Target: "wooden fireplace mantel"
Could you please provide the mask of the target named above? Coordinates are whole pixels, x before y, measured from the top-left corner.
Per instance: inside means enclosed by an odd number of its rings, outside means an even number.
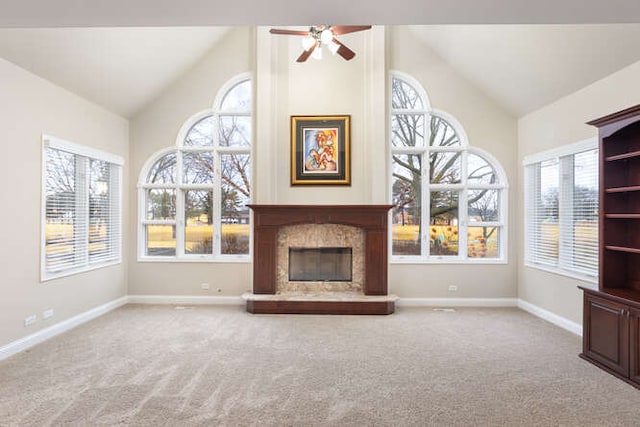
[[[365,235],[365,266],[363,290],[365,296],[380,296],[387,295],[388,257],[388,212],[392,205],[268,205],[252,204],[248,206],[254,211],[253,286],[253,294],[276,294],[276,252],[278,231],[281,227],[299,224],[341,224],[361,228]]]

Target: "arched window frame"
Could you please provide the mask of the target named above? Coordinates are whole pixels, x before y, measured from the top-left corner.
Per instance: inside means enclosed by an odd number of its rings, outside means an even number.
[[[253,137],[253,121],[251,124],[250,142],[245,146],[225,146],[220,143],[219,120],[220,116],[247,117],[252,122],[253,112],[253,89],[251,95],[251,106],[246,110],[222,109],[225,98],[236,86],[246,82],[253,84],[251,73],[243,73],[227,81],[217,93],[211,108],[197,113],[188,118],[178,132],[175,146],[162,149],[150,156],[142,168],[138,180],[138,261],[169,262],[175,261],[186,262],[210,262],[214,261],[231,262],[249,262],[251,258],[251,227],[249,222],[248,252],[240,254],[222,254],[221,233],[221,196],[222,190],[221,157],[230,154],[240,154],[248,156],[248,164],[251,169]],[[213,235],[211,253],[201,254],[188,254],[185,250],[186,233],[185,228],[185,194],[191,190],[207,190],[213,193],[212,214]],[[211,183],[184,183],[184,166],[183,157],[185,153],[212,153],[213,178]],[[145,228],[150,225],[175,226],[175,255],[148,255],[147,250],[147,233]],[[147,191],[153,189],[166,189],[175,191],[175,219],[147,219]],[[157,161],[172,153],[176,154],[175,183],[151,183],[146,180]],[[213,122],[211,138],[214,144],[203,146],[186,146],[185,141],[193,127],[201,120],[211,117]]]
[[[389,123],[390,133],[388,143],[390,152],[389,159],[390,180],[389,187],[389,200],[394,201],[393,190],[394,178],[393,173],[394,155],[405,155],[422,156],[420,200],[430,201],[430,191],[443,191],[450,190],[458,193],[458,255],[439,255],[430,253],[431,228],[430,223],[431,214],[429,202],[423,203],[420,208],[422,225],[419,234],[420,254],[411,255],[394,253],[393,228],[395,221],[393,208],[390,231],[389,252],[393,263],[456,263],[495,264],[507,262],[507,252],[508,184],[506,174],[496,158],[484,150],[471,146],[463,127],[455,117],[443,111],[432,108],[427,93],[419,82],[408,74],[392,70],[389,79]],[[425,132],[424,144],[420,146],[393,146],[391,133],[394,118],[403,114],[423,116]],[[431,153],[460,152],[460,183],[430,183],[429,160]],[[468,207],[469,193],[474,190],[489,190],[496,191],[498,200],[498,221],[469,222]],[[497,255],[491,258],[469,257],[468,232],[469,227],[498,227]],[[459,144],[454,146],[429,146],[428,124],[431,116],[441,118],[451,127],[458,137]],[[422,108],[406,109],[393,107],[393,79],[398,79],[412,88],[423,103]],[[470,153],[479,157],[494,169],[495,183],[468,182],[467,178]]]

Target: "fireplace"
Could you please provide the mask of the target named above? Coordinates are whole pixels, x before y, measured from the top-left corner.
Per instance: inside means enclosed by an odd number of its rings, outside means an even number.
[[[390,205],[249,205],[254,212],[253,292],[243,295],[247,302],[247,311],[254,313],[311,313],[334,314],[389,314],[393,312],[396,297],[387,294],[388,237],[387,218]],[[313,259],[302,260],[302,263],[313,264],[322,257],[329,258],[331,272],[313,272],[316,276],[310,279],[306,276],[290,275],[291,256],[297,257],[302,252]],[[337,267],[341,268],[340,277],[333,276]],[[342,252],[342,261],[337,261],[338,252]],[[345,267],[347,258],[350,258],[349,268]]]
[[[276,277],[275,294],[308,293],[357,292],[363,295],[363,287],[365,271],[364,263],[365,255],[365,233],[361,228],[342,224],[318,223],[305,223],[301,224],[289,225],[278,228],[276,236],[275,262],[276,268]],[[342,248],[350,250],[349,278],[344,277],[343,280],[327,280],[319,277],[315,280],[299,280],[291,277],[291,254],[301,247],[310,257],[324,252],[324,262],[330,262],[333,256],[326,252],[334,248]],[[330,268],[327,264],[326,268]]]

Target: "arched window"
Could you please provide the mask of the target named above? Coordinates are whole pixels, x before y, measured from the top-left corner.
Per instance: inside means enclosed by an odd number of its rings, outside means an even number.
[[[486,262],[504,261],[506,256],[507,177],[498,162],[490,155],[482,150],[470,147],[462,126],[451,115],[431,109],[426,93],[419,83],[407,75],[393,72],[391,79],[390,134],[391,160],[392,234],[392,260],[397,261]]]
[[[142,169],[139,179],[139,210],[140,214],[139,255],[141,259],[168,259],[192,260],[235,259],[248,260],[250,244],[250,218],[248,204],[251,197],[252,90],[252,84],[249,75],[242,75],[228,82],[219,92],[212,109],[195,114],[182,127],[178,134],[176,146],[162,150],[151,157]]]

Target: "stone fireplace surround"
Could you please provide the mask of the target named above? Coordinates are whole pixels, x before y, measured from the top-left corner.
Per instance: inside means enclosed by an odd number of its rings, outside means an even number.
[[[392,205],[257,205],[248,205],[254,211],[253,292],[243,295],[249,312],[269,314],[389,314],[394,312],[396,297],[387,293],[388,257],[388,212]],[[354,261],[354,281],[329,286],[320,282],[310,288],[308,284],[302,287],[295,283],[283,283],[286,245],[303,239],[310,248],[314,245],[326,246],[315,238],[305,239],[291,234],[305,229],[316,235],[320,232],[330,231],[337,235],[328,237],[327,246],[338,240],[346,241],[356,247],[360,246],[360,260]]]

